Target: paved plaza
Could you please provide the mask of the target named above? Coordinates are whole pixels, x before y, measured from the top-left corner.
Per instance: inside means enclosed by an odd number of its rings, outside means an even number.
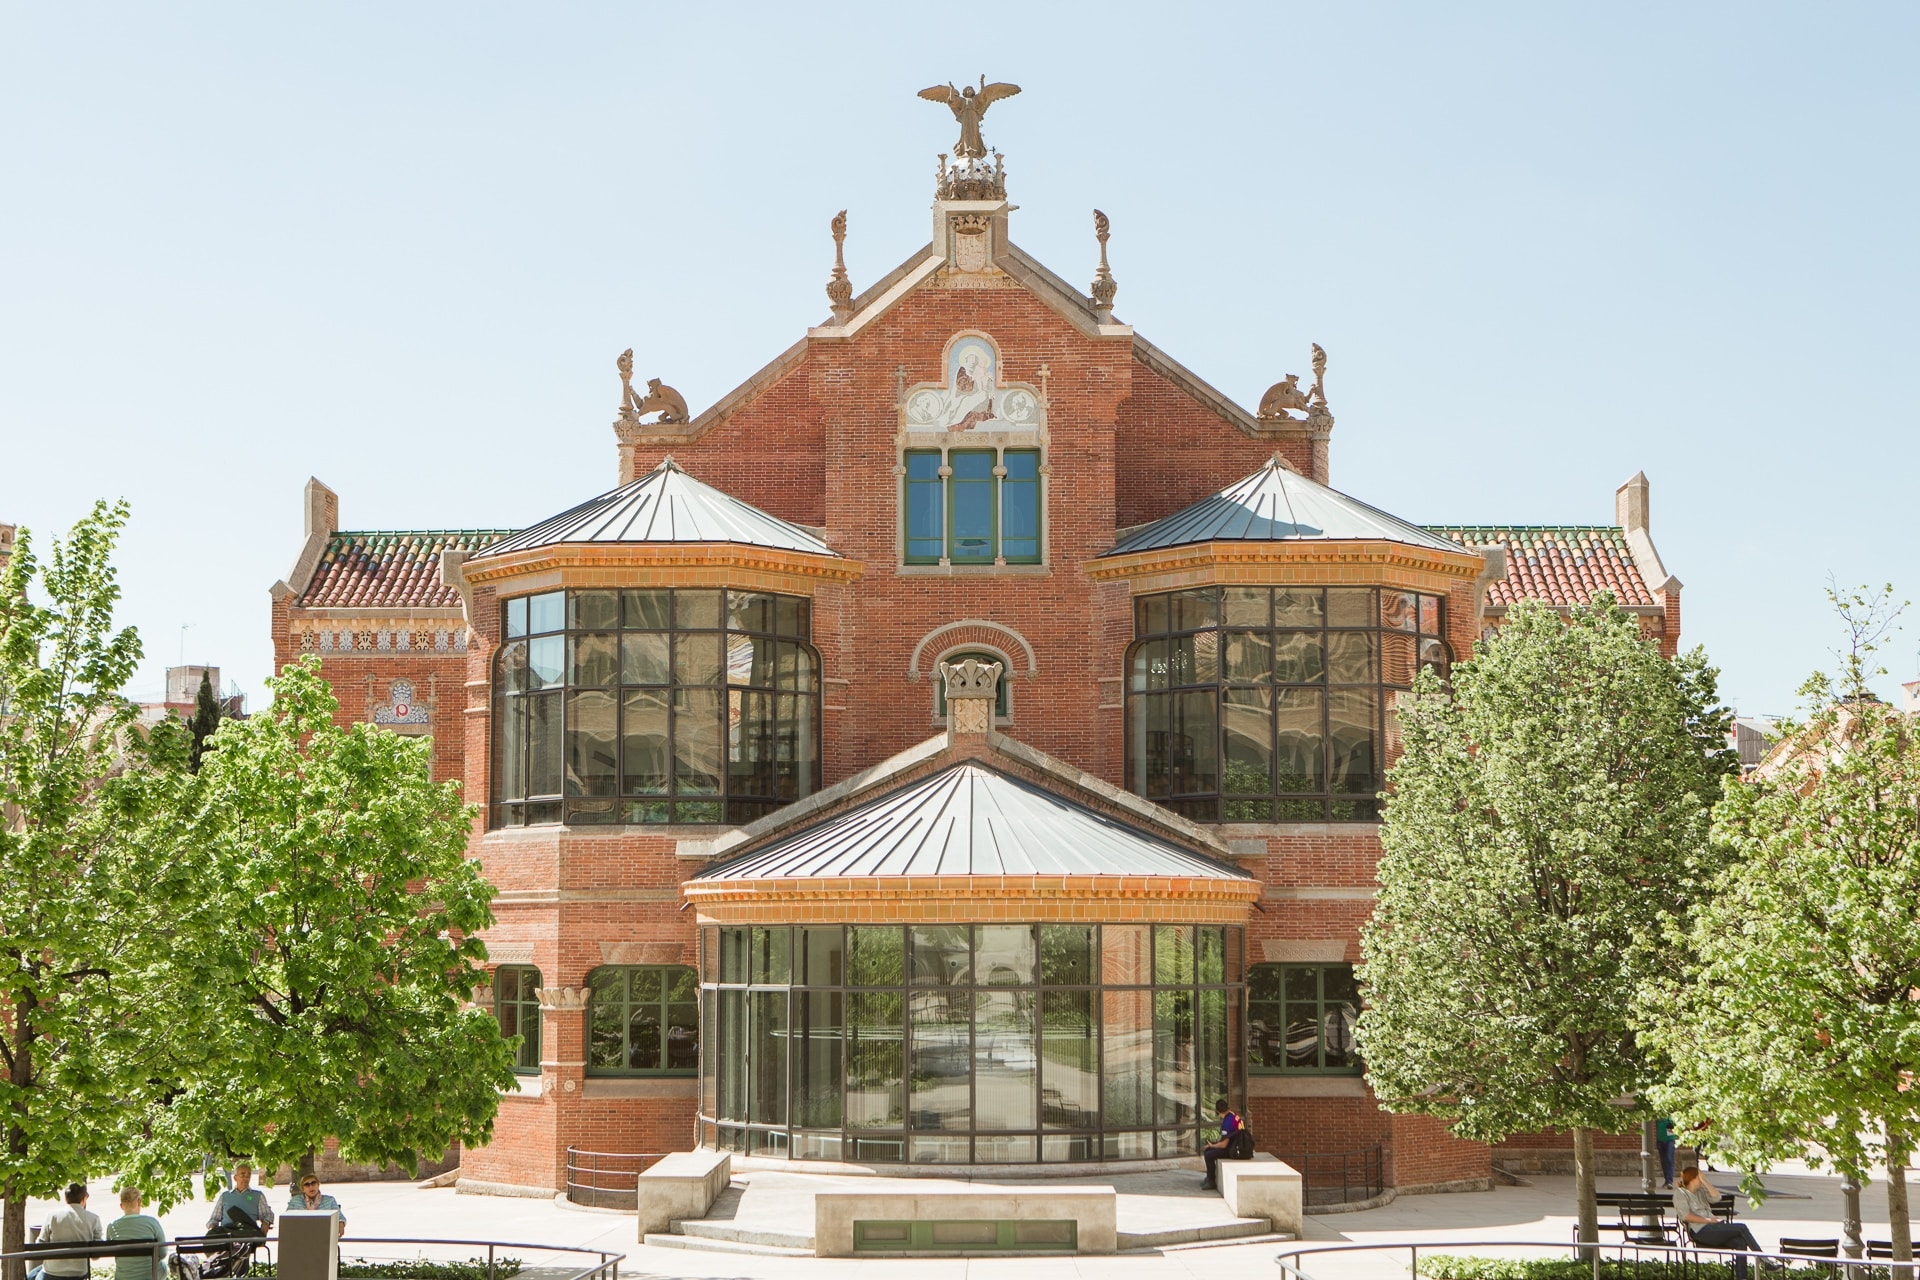
[[[396,1182],[331,1184],[350,1223],[345,1256],[411,1256],[419,1250],[355,1244],[355,1238],[392,1237],[512,1241],[615,1250],[628,1255],[621,1274],[640,1280],[819,1280],[853,1273],[876,1280],[971,1280],[976,1277],[1196,1279],[1275,1278],[1275,1242],[1170,1247],[1105,1257],[842,1260],[646,1246],[636,1240],[633,1215],[583,1209],[546,1200],[478,1196]],[[1308,1218],[1310,1241],[1369,1243],[1567,1240],[1573,1224],[1571,1177],[1534,1177],[1531,1185],[1477,1193],[1407,1196],[1379,1209]],[[1838,1236],[1841,1199],[1838,1179],[1793,1168],[1768,1175],[1769,1185],[1785,1194],[1756,1207],[1741,1202],[1741,1216],[1769,1249],[1784,1235]],[[1121,1192],[1121,1230],[1136,1232],[1191,1219],[1195,1212],[1225,1218],[1217,1197],[1195,1195],[1187,1175],[1156,1174],[1084,1181],[1111,1181]],[[739,1176],[719,1209],[772,1232],[796,1229],[804,1222],[809,1176],[756,1172]],[[1344,1258],[1323,1255],[1305,1265],[1315,1280],[1399,1280],[1406,1275],[1405,1254],[1395,1251]],[[1876,1182],[1863,1193],[1867,1236],[1886,1238],[1884,1188]],[[198,1201],[162,1215],[170,1235],[198,1233],[207,1209]],[[522,1248],[510,1251],[528,1268],[567,1266],[567,1256]],[[109,1221],[115,1212],[111,1187],[96,1183],[91,1206]],[[475,1256],[475,1248],[457,1246],[423,1251],[453,1258]],[[1602,1179],[1602,1190],[1637,1190],[1636,1180]],[[49,1204],[35,1201],[28,1221],[41,1221]],[[285,1204],[285,1188],[273,1189],[276,1208]]]

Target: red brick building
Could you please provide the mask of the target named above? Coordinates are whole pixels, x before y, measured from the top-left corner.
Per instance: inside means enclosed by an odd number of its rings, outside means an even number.
[[[435,769],[481,808],[471,847],[499,888],[491,1002],[522,1048],[522,1087],[502,1101],[495,1141],[464,1156],[463,1186],[548,1193],[566,1184],[567,1149],[654,1153],[714,1142],[760,1157],[917,1167],[1067,1165],[1189,1156],[1218,1095],[1244,1108],[1261,1147],[1292,1155],[1376,1150],[1390,1188],[1485,1185],[1492,1153],[1376,1107],[1351,1047],[1357,937],[1374,892],[1376,794],[1395,751],[1394,699],[1421,666],[1452,663],[1520,597],[1570,605],[1608,588],[1673,652],[1680,594],[1648,539],[1645,477],[1619,490],[1616,527],[1415,527],[1328,488],[1333,427],[1317,347],[1311,387],[1283,381],[1250,413],[1115,318],[1104,254],[1089,297],[1016,247],[998,167],[975,157],[942,168],[930,242],[856,298],[838,266],[827,286],[831,315],[720,402],[691,415],[670,388],[628,389],[614,427],[619,486],[528,530],[343,531],[332,491],[309,484],[304,547],[272,599],[277,664],[317,653],[349,719],[433,736]]]

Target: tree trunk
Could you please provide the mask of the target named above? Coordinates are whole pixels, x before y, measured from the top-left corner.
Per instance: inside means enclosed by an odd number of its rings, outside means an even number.
[[[1599,1239],[1592,1132],[1589,1128],[1572,1128],[1575,1180],[1575,1188],[1578,1217],[1578,1241],[1584,1244],[1597,1244]],[[1594,1255],[1594,1250],[1582,1249],[1582,1260],[1590,1260]]]
[[[1893,1259],[1900,1262],[1912,1261],[1912,1250],[1908,1194],[1905,1175],[1909,1149],[1905,1139],[1890,1133],[1887,1146],[1887,1198]],[[1911,1280],[1913,1273],[1910,1268],[1900,1267],[1892,1271],[1893,1280]]]
[[[295,1176],[293,1190],[298,1190],[300,1182],[307,1176],[316,1173],[316,1153],[310,1149],[300,1157]]]
[[[17,1182],[4,1187],[4,1213],[0,1217],[0,1252],[18,1253],[24,1250],[28,1197],[23,1187]],[[9,1259],[5,1265],[5,1280],[25,1280],[25,1263],[23,1259]]]

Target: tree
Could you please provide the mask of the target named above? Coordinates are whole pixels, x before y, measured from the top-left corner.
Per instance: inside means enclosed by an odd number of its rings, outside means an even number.
[[[186,727],[191,736],[190,767],[195,774],[199,771],[206,746],[218,728],[223,717],[223,710],[212,687],[209,673],[203,670],[196,698],[195,710]]]
[[[467,1004],[484,977],[485,948],[475,935],[490,923],[493,888],[464,854],[474,812],[459,801],[457,784],[432,782],[428,742],[367,725],[335,726],[336,703],[313,658],[287,667],[276,681],[270,712],[224,724],[200,771],[190,814],[174,825],[176,857],[194,863],[206,894],[196,913],[205,933],[175,966],[173,1008],[203,1029],[198,1059],[180,1072],[185,1086],[153,1119],[155,1137],[140,1174],[152,1184],[182,1187],[190,1169],[175,1158],[185,1148],[299,1165],[333,1136],[346,1159],[416,1166],[420,1156],[489,1138],[500,1091],[513,1084],[510,1049],[491,1014]]]
[[[119,591],[110,558],[128,508],[100,503],[52,548],[44,573],[25,529],[0,580],[0,1064],[0,1194],[5,1198],[0,1247],[10,1252],[23,1248],[27,1197],[111,1168],[158,1061],[160,1030],[142,1016],[142,993],[161,955],[166,907],[185,889],[181,873],[127,837],[146,811],[172,803],[185,779],[185,740],[177,723],[143,737],[133,731],[135,709],[119,692],[142,656],[136,632],[112,627]]]
[[[1713,836],[1729,863],[1705,905],[1673,940],[1688,962],[1678,980],[1651,985],[1641,1001],[1644,1037],[1671,1057],[1671,1080],[1655,1092],[1681,1119],[1710,1121],[1714,1148],[1749,1169],[1786,1156],[1830,1165],[1863,1181],[1870,1163],[1884,1161],[1894,1257],[1912,1258],[1905,1169],[1920,1131],[1920,951],[1920,727],[1871,694],[1871,654],[1897,614],[1886,594],[1833,595],[1851,634],[1839,679],[1816,675],[1802,688],[1812,704],[1805,723],[1787,728],[1781,749],[1751,779],[1732,786],[1715,811]]]
[[[1658,941],[1663,919],[1688,913],[1707,870],[1708,813],[1726,769],[1726,715],[1716,706],[1715,674],[1699,651],[1666,661],[1628,615],[1603,596],[1565,618],[1536,603],[1516,605],[1504,626],[1453,672],[1451,691],[1429,669],[1400,706],[1405,746],[1384,808],[1378,900],[1362,936],[1364,998],[1357,1036],[1376,1093],[1390,1110],[1441,1116],[1461,1137],[1493,1143],[1515,1132],[1555,1128],[1572,1130],[1582,1240],[1597,1240],[1591,1133],[1620,1131],[1635,1118],[1620,1102],[1644,1089],[1650,1068],[1627,1014],[1638,983],[1661,962]]]

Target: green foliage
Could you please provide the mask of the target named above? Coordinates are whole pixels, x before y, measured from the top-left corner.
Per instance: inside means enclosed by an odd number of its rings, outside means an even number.
[[[223,717],[223,711],[212,687],[209,673],[203,671],[196,697],[195,711],[186,726],[191,738],[189,765],[193,772],[199,772],[204,751],[218,728]]]
[[[1363,935],[1365,1009],[1357,1033],[1374,1089],[1390,1109],[1445,1116],[1459,1135],[1484,1142],[1547,1127],[1621,1132],[1638,1117],[1616,1101],[1641,1092],[1653,1073],[1627,1016],[1634,991],[1666,961],[1658,944],[1665,920],[1688,917],[1716,862],[1708,848],[1709,811],[1726,770],[1725,713],[1716,705],[1714,672],[1698,652],[1666,661],[1628,615],[1603,596],[1564,619],[1544,606],[1522,603],[1498,632],[1454,670],[1451,692],[1426,672],[1400,710],[1405,747],[1385,806],[1377,908]]]
[[[1839,680],[1817,676],[1805,687],[1813,702],[1806,723],[1788,727],[1782,752],[1755,777],[1731,787],[1715,811],[1714,839],[1729,865],[1706,903],[1672,942],[1687,964],[1675,979],[1649,985],[1641,999],[1642,1036],[1672,1059],[1671,1076],[1654,1094],[1682,1121],[1710,1120],[1713,1147],[1739,1167],[1761,1168],[1770,1160],[1801,1157],[1861,1175],[1873,1164],[1903,1166],[1920,1130],[1920,1091],[1912,1088],[1920,1058],[1920,767],[1920,728],[1867,692],[1870,654],[1895,614],[1884,597],[1834,596],[1852,634]],[[1888,1189],[1896,1248],[1907,1235],[1904,1184],[1896,1174]]]
[[[1532,1258],[1437,1254],[1420,1256],[1419,1272],[1423,1280],[1592,1280],[1595,1273],[1591,1262],[1570,1258]],[[1599,1274],[1603,1280],[1673,1280],[1680,1270],[1667,1261],[1638,1261],[1617,1259],[1602,1259]],[[1732,1280],[1732,1267],[1727,1263],[1689,1257],[1683,1267],[1687,1280]],[[1789,1267],[1775,1274],[1785,1280],[1799,1280],[1803,1277],[1828,1277],[1828,1271],[1817,1266]]]
[[[0,1116],[0,1192],[7,1200],[3,1245],[11,1251],[23,1243],[25,1197],[107,1170],[142,1099],[151,1098],[161,1036],[143,1015],[142,992],[166,960],[171,922],[165,906],[185,893],[182,873],[132,837],[144,814],[170,805],[186,783],[184,735],[176,724],[142,735],[134,727],[135,709],[119,692],[142,656],[137,634],[112,626],[119,591],[110,560],[128,508],[100,503],[40,562],[25,530],[0,581],[0,972]]]
[[[421,1258],[383,1261],[341,1257],[338,1274],[344,1280],[489,1280],[488,1261],[484,1258],[474,1258],[464,1261],[446,1261]],[[506,1280],[521,1271],[522,1263],[519,1258],[499,1257],[493,1261],[492,1280]],[[249,1274],[268,1278],[277,1275],[276,1265],[271,1261],[256,1264]]]
[[[195,944],[177,955],[165,1016],[194,1031],[180,1093],[149,1117],[153,1136],[136,1173],[147,1185],[183,1190],[191,1167],[174,1156],[185,1146],[293,1166],[332,1135],[344,1159],[414,1166],[456,1141],[478,1145],[489,1138],[500,1090],[512,1086],[511,1051],[491,1014],[465,1004],[483,980],[484,947],[474,935],[491,923],[493,888],[464,854],[474,812],[460,803],[456,785],[431,781],[428,743],[363,724],[336,726],[336,703],[313,658],[283,670],[270,712],[222,725],[185,818],[149,835],[194,870],[205,891],[194,909]]]

